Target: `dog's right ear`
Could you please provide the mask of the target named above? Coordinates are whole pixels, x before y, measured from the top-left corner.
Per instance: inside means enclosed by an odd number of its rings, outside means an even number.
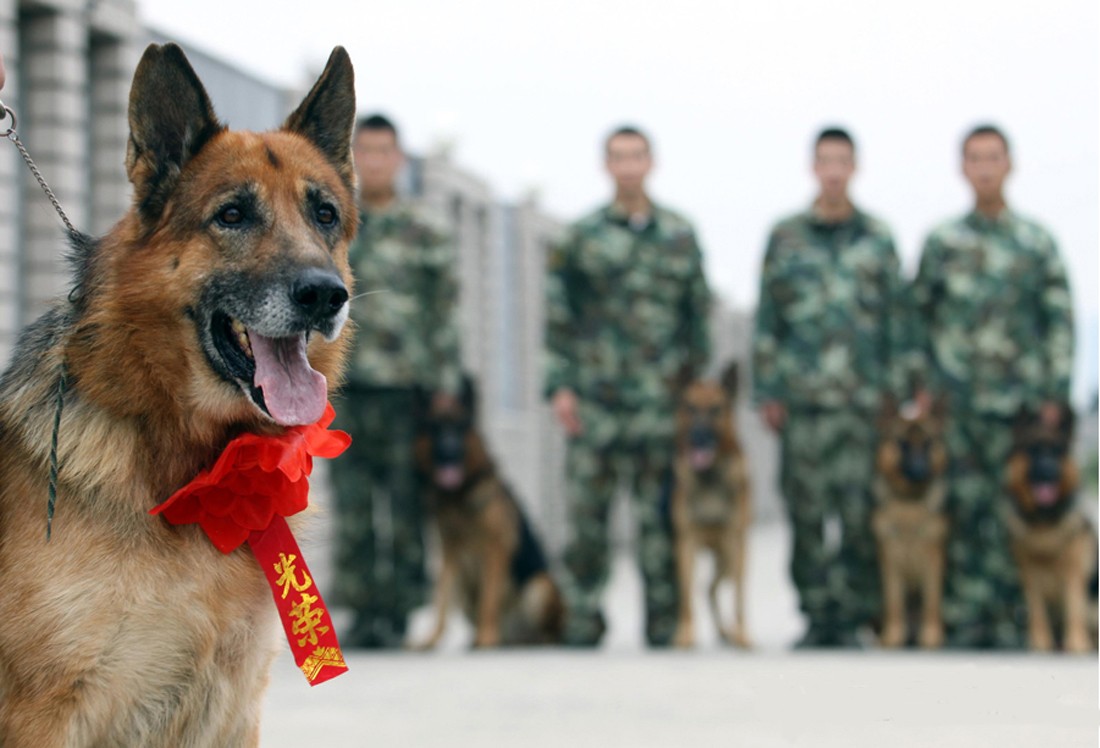
[[[737,361],[731,361],[722,372],[720,376],[720,384],[732,403],[736,400],[739,387],[739,369]]]
[[[127,174],[134,187],[134,199],[140,213],[146,221],[155,221],[161,214],[184,167],[210,139],[225,128],[215,115],[208,95],[180,47],[174,44],[153,45],[147,48],[137,67],[130,94],[128,114],[130,130],[126,161]]]
[[[462,377],[461,388],[459,395],[459,400],[465,412],[469,415],[471,419],[476,419],[478,402],[477,401],[477,390],[476,385],[471,375],[467,373],[463,373]]]

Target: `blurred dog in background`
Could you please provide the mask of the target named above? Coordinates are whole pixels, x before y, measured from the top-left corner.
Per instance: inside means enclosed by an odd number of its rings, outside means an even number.
[[[879,441],[876,453],[876,472],[872,489],[877,504],[872,516],[872,527],[878,544],[883,595],[883,616],[880,640],[882,646],[893,648],[905,645],[909,638],[908,599],[915,593],[921,600],[918,642],[923,648],[939,648],[944,640],[941,608],[948,523],[943,511],[947,490],[947,455],[944,439],[944,417],[942,403],[937,403],[927,414],[900,412],[896,402],[889,398],[884,404],[879,421]]]
[[[423,427],[416,443],[416,461],[424,483],[426,499],[441,541],[442,561],[434,592],[435,626],[430,636],[416,647],[426,649],[434,647],[444,634],[448,610],[456,594],[463,612],[476,629],[475,647],[552,643],[560,640],[564,610],[559,590],[550,575],[544,552],[516,499],[497,472],[475,423],[476,399],[472,383],[467,378],[461,396],[448,403],[422,403]]]
[[[677,413],[677,453],[674,468],[674,485],[671,505],[680,601],[674,645],[685,648],[695,645],[693,596],[696,555],[700,547],[714,554],[715,572],[708,589],[708,599],[716,627],[725,641],[740,647],[750,647],[750,641],[745,622],[745,564],[748,528],[751,518],[750,486],[745,458],[734,428],[733,409],[737,394],[738,368],[735,362],[725,369],[719,382],[697,381],[688,385],[682,394]],[[722,579],[729,579],[734,585],[734,619],[731,627],[723,626],[716,593]]]
[[[1008,462],[1006,478],[1011,501],[1007,516],[1013,553],[1017,563],[1028,612],[1028,639],[1032,650],[1048,651],[1054,648],[1057,639],[1051,624],[1051,612],[1062,623],[1061,644],[1068,652],[1087,652],[1096,644],[1096,588],[1097,540],[1095,528],[1089,523],[1076,502],[1079,472],[1070,450],[1074,421],[1071,408],[1064,407],[1061,423],[1055,428],[1045,425],[1035,413],[1024,411],[1018,416],[1013,450]]]

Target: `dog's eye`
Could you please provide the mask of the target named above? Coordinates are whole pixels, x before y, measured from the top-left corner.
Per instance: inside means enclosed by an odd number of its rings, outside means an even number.
[[[245,217],[244,213],[241,208],[235,205],[230,205],[221,209],[216,217],[217,222],[224,227],[238,227],[244,223]]]
[[[337,215],[334,207],[328,204],[322,204],[316,209],[315,216],[318,223],[325,226],[330,226],[336,223]]]

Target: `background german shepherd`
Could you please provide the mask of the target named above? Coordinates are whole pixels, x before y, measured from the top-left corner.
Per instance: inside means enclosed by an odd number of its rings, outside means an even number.
[[[264,574],[247,548],[223,556],[196,525],[173,526],[148,512],[215,460],[229,439],[242,432],[280,433],[284,426],[316,422],[325,409],[328,383],[341,377],[350,275],[345,251],[357,228],[349,141],[355,112],[352,65],[344,49],[336,47],[316,85],[279,131],[260,134],[228,131],[216,118],[207,95],[179,46],[149,46],[136,71],[130,98],[127,170],[134,192],[132,208],[101,241],[86,239],[74,246],[75,291],[26,330],[0,383],[0,638],[0,743],[7,748],[67,746],[258,746],[260,700],[277,647],[279,625]],[[59,438],[60,478],[52,541],[46,543],[46,501],[51,431],[62,361],[68,373]]]
[[[1034,650],[1050,651],[1057,641],[1051,625],[1049,606],[1062,624],[1062,644],[1067,652],[1085,652],[1092,649],[1096,641],[1096,579],[1097,545],[1096,533],[1076,503],[1079,472],[1070,451],[1074,422],[1072,410],[1064,406],[1061,424],[1055,428],[1044,425],[1035,413],[1023,410],[1017,419],[1013,448],[1006,471],[1007,486],[1011,501],[1007,522],[1027,606],[1029,646]]]
[[[886,400],[878,423],[879,439],[876,455],[876,472],[872,488],[877,503],[871,519],[878,545],[883,595],[883,617],[880,641],[884,647],[898,647],[907,644],[909,627],[908,598],[914,593],[922,599],[918,643],[924,648],[938,648],[943,644],[942,596],[948,523],[943,513],[947,490],[947,455],[944,439],[944,416],[940,402],[924,415],[903,415],[894,400]]]
[[[456,594],[463,612],[476,629],[475,647],[552,643],[560,641],[564,615],[560,592],[549,574],[544,552],[514,496],[499,476],[475,424],[476,403],[473,385],[467,378],[460,397],[449,403],[422,403],[423,425],[416,443],[416,460],[425,488],[425,499],[441,539],[442,563],[434,588],[435,626],[429,638],[415,646],[425,649],[435,647],[444,633],[448,609]]]
[[[677,452],[674,468],[674,486],[671,505],[679,592],[679,612],[674,645],[686,648],[694,645],[694,615],[693,598],[695,561],[698,548],[705,548],[714,554],[715,573],[708,589],[708,599],[716,627],[725,641],[740,647],[750,647],[750,641],[745,622],[744,579],[748,528],[751,518],[750,488],[744,454],[734,431],[733,408],[737,393],[738,367],[732,362],[722,374],[720,382],[696,381],[687,386],[681,397],[677,413]],[[734,587],[734,622],[729,628],[722,623],[717,597],[718,587],[722,579],[730,579]]]

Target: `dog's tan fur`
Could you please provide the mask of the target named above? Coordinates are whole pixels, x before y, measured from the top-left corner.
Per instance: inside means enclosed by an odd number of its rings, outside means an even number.
[[[242,391],[212,371],[191,319],[205,279],[216,269],[248,275],[280,262],[331,262],[350,287],[346,250],[356,226],[348,145],[354,109],[350,63],[342,49],[336,50],[317,85],[281,131],[259,134],[226,131],[214,118],[205,94],[177,46],[150,47],[138,68],[131,96],[128,172],[134,187],[134,207],[97,245],[78,248],[77,291],[25,334],[3,382],[0,415],[0,742],[5,748],[49,748],[65,746],[258,746],[260,702],[278,642],[279,626],[264,575],[246,547],[223,556],[196,525],[174,527],[147,512],[213,462],[230,437],[243,431],[279,432]],[[245,182],[254,186],[268,221],[263,229],[227,243],[205,223],[230,188]],[[51,542],[45,538],[48,463],[58,367],[64,359],[68,374],[59,442],[60,480]],[[346,220],[328,248],[318,240],[302,212],[302,193],[308,182],[329,193]],[[309,362],[332,383],[339,381],[345,344],[314,335],[308,346]]]
[[[737,368],[732,364],[723,374],[721,382],[699,381],[691,383],[683,392],[677,415],[677,456],[674,467],[675,484],[671,505],[679,595],[679,613],[673,641],[676,647],[689,648],[695,644],[693,592],[697,550],[704,548],[714,555],[715,573],[708,589],[708,600],[716,628],[725,641],[743,648],[751,647],[751,642],[745,620],[745,569],[748,530],[751,519],[750,483],[744,454],[734,429],[733,406],[736,393]],[[708,420],[717,438],[717,450],[713,466],[704,474],[694,469],[688,454],[688,433],[696,419]],[[718,587],[724,578],[733,583],[734,619],[730,627],[722,623],[717,596]]]
[[[1063,621],[1062,644],[1066,652],[1081,653],[1091,651],[1096,645],[1096,600],[1089,600],[1088,588],[1097,564],[1097,534],[1079,508],[1073,503],[1079,480],[1078,469],[1068,450],[1068,434],[1035,423],[1017,430],[1017,442],[1006,469],[1007,485],[1013,504],[1006,513],[1006,520],[1028,612],[1028,639],[1030,648],[1037,651],[1051,651],[1056,645],[1049,612],[1052,607]],[[1029,466],[1028,446],[1033,440],[1064,440],[1065,455],[1061,462],[1057,501],[1066,503],[1064,513],[1052,522],[1037,521],[1032,514],[1037,506],[1028,478]]]
[[[883,616],[880,640],[883,647],[894,648],[903,646],[908,638],[908,617],[906,599],[910,592],[918,592],[922,602],[917,643],[924,648],[938,648],[943,644],[942,597],[948,522],[943,512],[947,489],[946,478],[947,456],[943,436],[943,419],[941,414],[933,413],[911,418],[901,417],[891,405],[880,423],[880,439],[876,455],[876,473],[872,488],[877,504],[872,516],[872,527],[878,543],[883,595]],[[902,442],[927,450],[930,472],[927,481],[913,482],[903,473],[901,446]]]

